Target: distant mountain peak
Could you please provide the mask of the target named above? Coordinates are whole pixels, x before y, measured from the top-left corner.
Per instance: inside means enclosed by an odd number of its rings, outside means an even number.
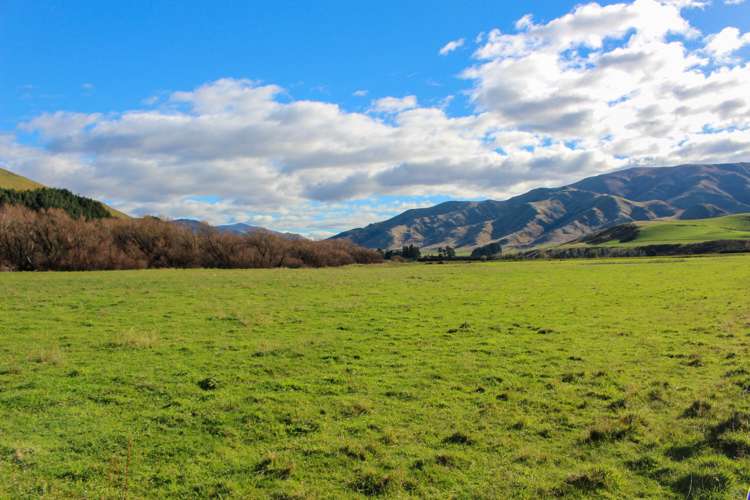
[[[220,231],[236,234],[251,234],[259,232],[265,232],[291,240],[307,239],[301,235],[293,233],[284,233],[271,230],[266,228],[245,223],[235,223],[216,226],[209,226],[208,224],[192,219],[183,218],[172,221],[175,223],[189,227],[195,230],[203,226],[211,227]]]

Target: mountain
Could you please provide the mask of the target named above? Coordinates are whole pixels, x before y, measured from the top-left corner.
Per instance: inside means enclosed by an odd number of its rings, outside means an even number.
[[[360,245],[372,248],[397,248],[410,244],[430,248],[448,245],[458,248],[470,249],[497,242],[505,246],[524,248],[542,244],[567,242],[604,228],[629,222],[667,218],[676,219],[697,219],[750,211],[750,163],[707,165],[685,165],[670,167],[638,167],[588,178],[567,186],[556,188],[540,188],[504,201],[448,202],[429,208],[409,210],[389,220],[341,233],[333,238],[347,238]]]
[[[291,240],[300,240],[307,239],[298,234],[292,233],[282,233],[258,226],[251,225],[243,223],[214,226],[210,226],[220,231],[238,234],[250,234],[258,232],[266,232]],[[189,227],[195,231],[207,224],[191,219],[177,219],[172,222]]]
[[[41,190],[47,188],[46,186],[2,168],[0,168],[0,189],[5,189],[24,192],[27,191]],[[107,212],[113,217],[120,218],[128,218],[127,215],[102,203]],[[67,193],[73,196],[72,193]]]

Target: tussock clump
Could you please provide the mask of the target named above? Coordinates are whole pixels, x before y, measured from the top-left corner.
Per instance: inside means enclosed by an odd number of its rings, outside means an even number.
[[[645,455],[637,459],[626,461],[625,464],[628,468],[634,471],[641,473],[649,473],[657,469],[661,465],[653,456]]]
[[[661,402],[665,402],[664,397],[662,391],[658,389],[653,389],[648,392],[647,397],[650,402],[655,402],[653,403]]]
[[[504,379],[501,377],[495,375],[492,375],[488,376],[482,377],[482,379],[486,384],[491,385],[498,385],[503,383]]]
[[[586,441],[590,443],[596,443],[617,441],[632,437],[635,435],[639,427],[643,425],[642,421],[638,416],[630,414],[618,419],[607,419],[593,426],[589,429]]]
[[[695,400],[682,414],[682,418],[701,418],[707,416],[710,412],[712,407],[709,403],[701,400]]]
[[[611,474],[605,469],[597,467],[584,472],[569,476],[562,485],[556,488],[553,492],[556,496],[561,496],[569,494],[591,494],[599,490],[608,488],[612,480]]]
[[[730,417],[714,426],[710,431],[711,438],[715,438],[725,433],[738,431],[743,432],[750,432],[750,413],[742,412],[734,412]]]
[[[365,450],[355,445],[349,445],[342,446],[339,450],[340,453],[349,458],[355,460],[364,461],[368,458]]]
[[[737,368],[739,369],[734,369],[727,371],[724,375],[725,378],[731,378],[737,376],[747,375],[748,371],[746,369],[742,368]]]
[[[472,329],[471,325],[467,322],[463,322],[458,328],[452,328],[447,331],[449,333],[468,332],[472,330]]]
[[[701,356],[697,354],[693,354],[689,356],[688,360],[685,364],[686,366],[693,367],[700,367],[704,366]]]
[[[410,401],[418,399],[414,395],[408,392],[395,390],[390,390],[385,392],[385,396],[391,398],[397,399],[403,401]]]
[[[750,457],[750,435],[745,432],[730,432],[720,436],[715,442],[715,446],[726,456],[733,459],[740,459]]]
[[[735,480],[730,472],[707,467],[700,467],[696,470],[685,474],[673,483],[673,489],[687,498],[724,498],[726,494],[733,485]]]
[[[294,469],[294,465],[281,459],[274,453],[268,453],[261,461],[257,463],[253,470],[256,474],[277,479],[285,480],[291,476]]]
[[[210,391],[218,389],[218,384],[217,380],[211,377],[200,380],[197,384],[200,388],[205,391]]]
[[[372,409],[369,403],[362,401],[356,401],[346,405],[342,410],[342,415],[346,417],[357,417],[365,415],[371,413]]]
[[[412,464],[410,469],[422,471],[425,467],[427,464],[425,460],[423,459],[416,459]]]
[[[677,445],[669,447],[666,451],[666,455],[671,459],[675,461],[683,461],[687,459],[691,458],[695,456],[701,451],[702,447],[702,443],[697,442],[692,444],[684,445]]]
[[[475,442],[471,437],[464,433],[457,431],[444,439],[443,442],[449,444],[471,445]]]
[[[395,488],[395,483],[393,479],[390,475],[385,475],[373,470],[367,470],[361,472],[350,484],[351,489],[366,496],[377,496],[384,495]]]
[[[460,468],[461,466],[462,460],[456,456],[445,454],[440,454],[435,457],[435,463],[441,466],[448,468]]]
[[[619,410],[627,408],[627,401],[623,397],[612,402],[608,405],[608,408],[613,411],[619,411]]]
[[[525,418],[521,418],[513,423],[510,427],[513,430],[520,431],[525,429],[528,425]]]
[[[566,373],[561,376],[561,381],[564,383],[573,383],[577,382],[581,380],[585,377],[585,372],[577,372],[573,373]]]
[[[709,430],[708,441],[711,446],[720,451],[726,456],[732,458],[742,458],[750,456],[750,414],[742,412],[734,412],[730,417],[725,420],[718,423]]]
[[[296,418],[290,415],[287,415],[279,420],[285,425],[286,434],[290,436],[301,436],[317,432],[320,428],[320,424],[313,420],[301,418]]]

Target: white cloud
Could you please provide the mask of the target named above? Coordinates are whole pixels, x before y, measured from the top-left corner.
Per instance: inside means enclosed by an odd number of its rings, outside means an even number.
[[[369,91],[360,89],[353,92],[353,95],[357,97],[364,97],[368,95],[368,92]]]
[[[568,14],[544,24],[535,24],[528,18],[523,18],[516,33],[506,34],[495,29],[475,54],[479,63],[465,71],[464,76],[475,84],[470,96],[478,108],[488,113],[502,129],[536,134],[551,142],[573,142],[580,148],[641,164],[659,164],[706,158],[710,148],[704,148],[699,158],[695,148],[689,156],[683,145],[704,135],[706,140],[719,139],[705,134],[706,130],[732,129],[747,140],[750,123],[746,96],[750,94],[750,70],[746,63],[736,64],[724,59],[717,61],[718,67],[710,69],[703,54],[725,55],[736,48],[736,37],[707,36],[705,49],[689,50],[683,40],[696,41],[697,32],[682,15],[679,4],[649,0],[638,0],[632,3],[607,5],[587,4],[578,7]],[[710,159],[720,161],[723,157],[715,153]]]
[[[447,43],[438,51],[440,55],[444,56],[454,51],[463,46],[465,42],[464,38],[459,38],[461,39],[454,40]]]
[[[745,0],[724,0],[724,4],[727,5],[739,5],[743,3],[744,3]]]
[[[417,107],[417,98],[413,95],[409,95],[402,98],[392,97],[385,97],[374,101],[371,110],[375,112],[392,113],[396,113]]]
[[[474,54],[473,64],[464,71],[475,112],[452,118],[441,108],[449,101],[436,99],[435,107],[420,105],[416,95],[375,99],[368,113],[353,113],[327,101],[291,99],[281,87],[246,80],[224,79],[166,95],[140,109],[117,113],[47,113],[22,124],[22,130],[37,133],[39,147],[23,146],[11,135],[0,136],[0,164],[37,180],[108,200],[126,211],[195,217],[212,221],[264,220],[274,229],[326,234],[388,217],[406,206],[392,197],[407,197],[407,203],[423,203],[425,196],[440,195],[456,198],[501,198],[540,186],[553,186],[623,166],[750,160],[750,67],[737,50],[747,35],[731,28],[703,36],[682,16],[683,3],[638,0],[632,3],[582,5],[565,15],[542,24],[525,15],[512,33],[490,31]]]
[[[736,51],[746,45],[750,44],[750,32],[743,34],[736,27],[726,27],[716,34],[711,35],[706,38],[706,43],[705,50],[714,58],[720,60],[726,60]]]

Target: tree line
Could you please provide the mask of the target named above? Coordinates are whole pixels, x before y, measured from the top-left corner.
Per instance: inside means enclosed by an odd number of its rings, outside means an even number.
[[[382,255],[375,251],[358,246],[347,240],[312,241],[308,240],[291,240],[264,231],[243,235],[221,232],[205,224],[196,230],[154,217],[131,219],[73,217],[63,209],[44,209],[35,210],[19,205],[2,204],[0,208],[0,269],[21,271],[142,269],[151,268],[250,268],[339,266],[358,263],[363,264],[382,262]]]
[[[405,245],[400,249],[387,250],[379,249],[376,251],[386,260],[418,260],[421,256],[420,248],[410,244],[409,246]]]
[[[0,207],[10,205],[20,205],[35,211],[46,209],[61,209],[73,218],[98,219],[111,217],[110,212],[101,202],[74,194],[68,190],[53,188],[42,188],[24,191],[0,188]]]

